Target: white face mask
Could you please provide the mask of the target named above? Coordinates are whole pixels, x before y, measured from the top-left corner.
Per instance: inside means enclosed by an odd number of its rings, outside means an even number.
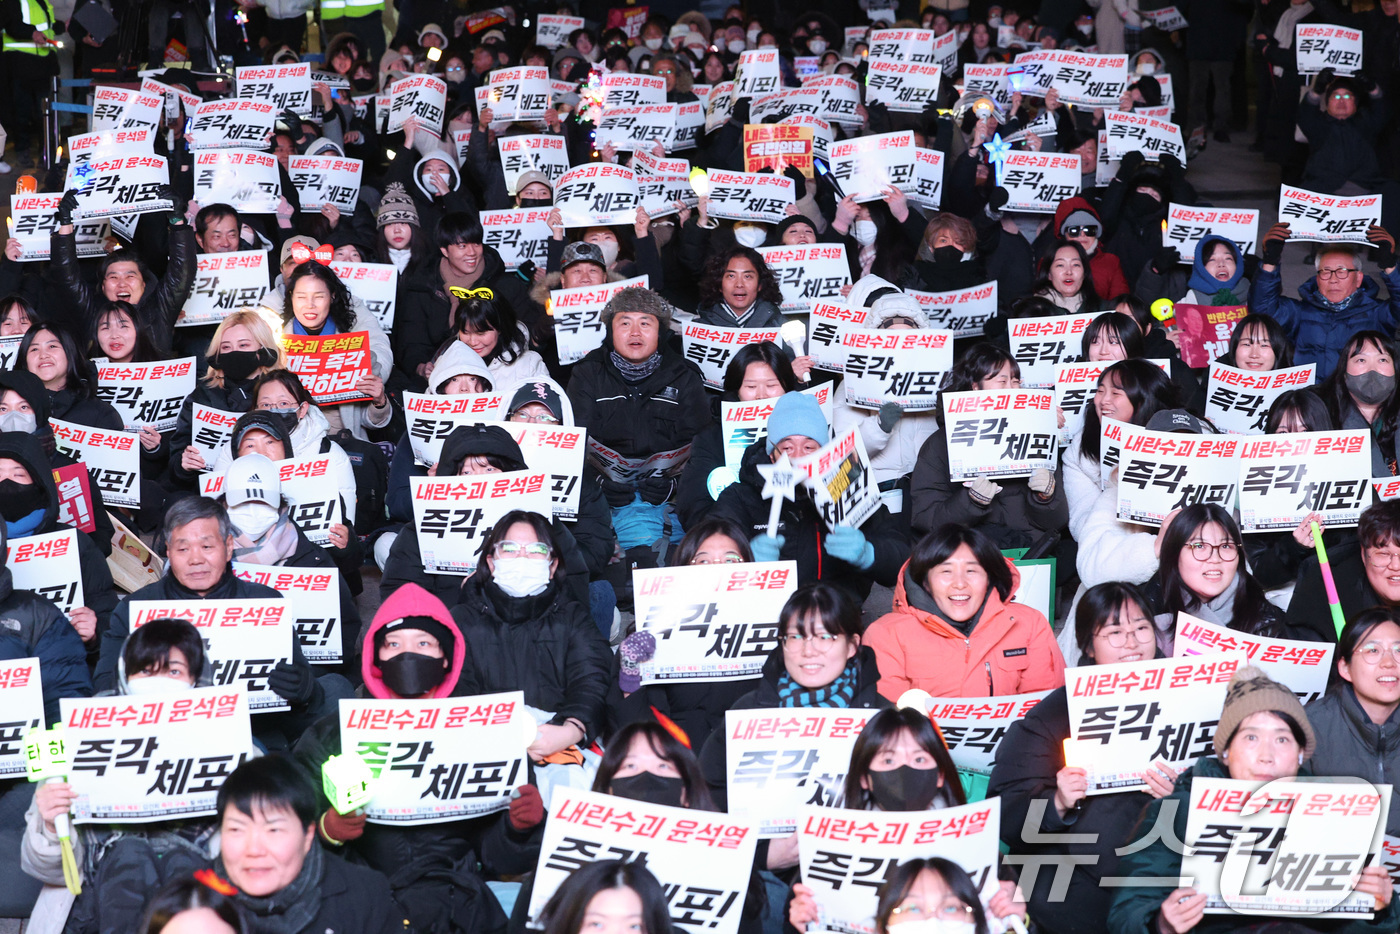
[[[838,63],[833,63],[821,66],[821,73],[825,75],[830,75],[834,74]]]
[[[661,48],[664,40],[660,38],[645,39],[644,42],[645,46],[650,50],[655,51]]]
[[[599,247],[608,266],[612,266],[616,261],[618,256],[619,246],[617,242],[612,240],[603,240],[594,244]]]
[[[901,934],[973,934],[976,928],[972,922],[942,919],[928,919],[902,922],[898,927],[909,929]]]
[[[988,26],[992,29],[998,29],[1002,24],[1002,18],[999,16],[993,16],[988,18]]]
[[[758,38],[761,33],[761,29],[750,29],[746,34],[748,42],[752,44],[756,43]]]
[[[521,598],[538,594],[545,590],[550,580],[550,561],[531,558],[494,558],[494,568],[492,575],[495,582],[505,593],[513,597]]]
[[[192,689],[191,685],[183,680],[163,675],[154,675],[135,678],[129,678],[127,684],[127,694],[136,696],[175,693]]]
[[[828,44],[825,39],[819,38],[814,38],[808,41],[808,47],[811,52],[818,55],[826,51]]]
[[[1156,66],[1155,62],[1148,61],[1142,63],[1137,66],[1137,73],[1142,76],[1150,76],[1155,74]]]
[[[767,238],[767,233],[762,227],[746,225],[735,227],[733,232],[736,240],[741,246],[756,248],[764,244]]]
[[[17,410],[11,410],[0,414],[0,431],[12,431],[33,434],[37,427],[37,420],[33,412],[25,412]]]
[[[738,54],[743,52],[746,47],[745,41],[740,39],[732,39],[727,42],[727,50],[732,54]]]
[[[280,514],[278,509],[268,504],[257,501],[249,501],[229,508],[228,512],[233,522],[248,539],[255,541],[262,538],[276,523]]]
[[[852,235],[860,245],[867,246],[874,243],[878,233],[878,229],[874,221],[864,220],[858,220],[853,223],[851,230]]]

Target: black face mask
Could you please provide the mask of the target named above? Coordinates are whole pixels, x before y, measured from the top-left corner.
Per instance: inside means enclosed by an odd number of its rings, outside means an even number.
[[[949,246],[940,247],[933,249],[933,257],[935,262],[941,264],[953,264],[963,262],[963,251],[956,246],[948,245]]]
[[[372,91],[377,88],[377,81],[373,76],[351,79],[350,83],[353,89],[362,93]]]
[[[1129,196],[1127,206],[1130,212],[1138,216],[1146,216],[1155,213],[1161,209],[1163,203],[1152,195],[1142,192],[1135,192]]]
[[[870,792],[876,804],[884,811],[926,811],[938,794],[940,772],[936,769],[918,769],[908,766],[902,766],[892,770],[869,772]]]
[[[614,778],[610,785],[612,794],[616,796],[658,805],[681,807],[684,790],[684,782],[679,778],[665,777],[649,772],[643,772],[636,775],[624,778]]]
[[[227,378],[236,381],[247,380],[258,368],[270,366],[276,361],[276,351],[266,348],[262,348],[256,351],[231,351],[218,353],[209,358],[210,365],[222,371]]]
[[[447,673],[445,659],[409,652],[404,652],[389,659],[378,662],[384,684],[400,698],[421,697],[441,685]]]
[[[36,483],[25,485],[11,479],[0,481],[0,516],[11,522],[17,521],[46,505],[47,495],[43,487]]]
[[[552,199],[546,198],[522,198],[520,201],[520,208],[539,208],[552,206]]]

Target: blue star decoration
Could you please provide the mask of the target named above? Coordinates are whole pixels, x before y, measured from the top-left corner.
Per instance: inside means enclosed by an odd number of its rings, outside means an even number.
[[[1004,141],[997,132],[990,141],[984,144],[988,159],[995,167],[997,185],[1002,186],[1005,172],[1004,163],[1011,150],[1011,144]]]
[[[79,187],[84,189],[95,181],[95,168],[89,163],[85,163],[73,169],[73,174],[76,180],[82,183]]]

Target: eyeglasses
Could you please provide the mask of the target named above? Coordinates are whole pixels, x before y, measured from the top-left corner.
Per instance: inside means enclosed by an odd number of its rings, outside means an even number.
[[[1100,233],[1100,228],[1092,225],[1077,225],[1064,228],[1061,234],[1067,238],[1072,238],[1080,236],[1092,237],[1097,238]]]
[[[783,635],[780,640],[784,648],[797,648],[807,643],[815,641],[816,645],[822,649],[829,649],[844,636],[823,632],[810,635],[805,635],[793,633]]]
[[[1104,632],[1103,636],[1110,646],[1114,648],[1123,648],[1129,640],[1129,635],[1133,644],[1145,644],[1155,641],[1155,632],[1149,627],[1141,627],[1127,630],[1119,629]]]
[[[1208,561],[1212,555],[1217,555],[1221,561],[1229,562],[1237,559],[1239,546],[1237,542],[1227,541],[1215,545],[1202,541],[1193,541],[1186,545],[1195,559],[1199,561]]]
[[[706,566],[714,564],[732,564],[743,563],[743,558],[738,554],[731,552],[723,555],[716,559],[707,556],[695,558],[691,563],[694,566]]]
[[[544,424],[558,424],[560,420],[549,414],[532,415],[521,413],[517,413],[511,416],[511,420],[517,422],[526,422]]]
[[[1366,562],[1371,567],[1378,570],[1387,568],[1400,559],[1400,553],[1365,549]]]
[[[1374,642],[1367,642],[1356,649],[1356,653],[1368,664],[1375,665],[1382,661],[1382,656],[1388,653],[1393,659],[1400,663],[1400,643],[1393,643],[1387,646]]]
[[[900,905],[891,911],[890,924],[927,920],[935,920],[953,922],[963,921],[970,922],[975,919],[975,912],[973,908],[953,898],[950,898],[937,905],[926,905],[916,902]]]
[[[508,540],[504,540],[495,544],[493,551],[494,556],[498,558],[516,558],[520,557],[541,560],[549,559],[552,550],[546,543],[540,542],[521,543]]]
[[[1337,268],[1318,268],[1316,277],[1320,280],[1329,280],[1335,278],[1344,278],[1358,271],[1356,268],[1350,268],[1341,267]]]

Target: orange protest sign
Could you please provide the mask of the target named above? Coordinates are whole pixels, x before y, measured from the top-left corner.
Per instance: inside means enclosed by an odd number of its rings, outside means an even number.
[[[768,167],[781,174],[787,167],[794,166],[807,178],[813,178],[813,130],[809,127],[803,127],[781,124],[749,124],[744,127],[743,143],[744,149],[745,171],[751,173]]]

